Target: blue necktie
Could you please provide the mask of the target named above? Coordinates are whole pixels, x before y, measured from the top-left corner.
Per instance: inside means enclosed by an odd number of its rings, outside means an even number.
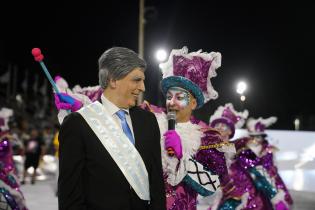
[[[121,124],[123,131],[129,139],[133,145],[135,143],[132,133],[126,119],[126,112],[123,110],[119,110],[116,114],[119,118],[121,122]]]

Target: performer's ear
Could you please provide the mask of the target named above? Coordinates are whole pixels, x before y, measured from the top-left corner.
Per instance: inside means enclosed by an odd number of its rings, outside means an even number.
[[[190,96],[191,106],[192,110],[195,110],[197,106],[197,100],[192,96]]]

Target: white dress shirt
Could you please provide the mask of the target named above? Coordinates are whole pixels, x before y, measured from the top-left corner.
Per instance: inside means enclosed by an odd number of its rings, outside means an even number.
[[[121,124],[121,122],[119,118],[116,114],[117,111],[122,110],[119,108],[105,97],[103,93],[101,96],[101,100],[103,105],[105,108],[113,118],[121,130],[122,132],[123,130]],[[134,139],[135,139],[133,130],[131,118],[129,113],[129,109],[121,109],[124,110],[126,113],[126,119],[129,127],[132,133]]]

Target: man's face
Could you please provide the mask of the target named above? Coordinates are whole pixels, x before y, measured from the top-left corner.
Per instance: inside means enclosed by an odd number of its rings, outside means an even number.
[[[144,73],[140,68],[136,68],[133,70],[123,78],[119,80],[114,81],[114,83],[116,90],[118,104],[117,104],[119,108],[130,108],[136,105],[137,101],[138,98],[140,93],[145,91],[144,81],[145,79]]]
[[[219,130],[224,140],[229,140],[229,136],[233,133],[232,132],[229,126],[228,126],[224,123],[223,123],[219,122],[221,123],[216,123],[214,127],[215,128]]]
[[[177,87],[173,87],[168,90],[168,91],[166,95],[166,106],[168,111],[175,111],[176,113],[176,121],[179,122],[185,122],[189,121],[193,110],[196,108],[197,103],[195,98],[187,91],[181,88]]]

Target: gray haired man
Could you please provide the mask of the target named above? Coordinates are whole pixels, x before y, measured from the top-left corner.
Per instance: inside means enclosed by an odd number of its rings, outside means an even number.
[[[162,210],[166,208],[161,159],[160,136],[158,124],[154,115],[135,106],[139,94],[145,91],[144,83],[146,63],[132,50],[120,47],[114,47],[104,52],[99,59],[99,82],[104,91],[100,100],[84,107],[79,110],[68,115],[63,122],[59,134],[60,147],[59,151],[60,159],[60,172],[58,185],[59,191],[59,209],[64,210],[68,209],[79,210],[93,209],[132,210],[142,210],[151,209]]]

